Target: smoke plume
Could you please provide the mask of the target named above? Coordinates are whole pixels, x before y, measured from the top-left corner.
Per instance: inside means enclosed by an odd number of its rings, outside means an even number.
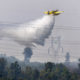
[[[25,63],[28,63],[29,62],[31,57],[33,53],[31,48],[27,47],[28,48],[25,48],[23,53],[24,55],[24,59]]]

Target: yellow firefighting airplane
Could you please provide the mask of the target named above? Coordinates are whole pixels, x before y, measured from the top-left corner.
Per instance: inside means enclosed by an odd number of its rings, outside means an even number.
[[[52,15],[56,15],[54,16],[61,14],[63,12],[65,11],[62,11],[54,10],[52,11],[47,11],[43,13],[45,14]]]

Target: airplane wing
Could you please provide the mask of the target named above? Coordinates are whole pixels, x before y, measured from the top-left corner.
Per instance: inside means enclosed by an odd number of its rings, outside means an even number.
[[[65,11],[59,11],[55,13],[61,13]]]

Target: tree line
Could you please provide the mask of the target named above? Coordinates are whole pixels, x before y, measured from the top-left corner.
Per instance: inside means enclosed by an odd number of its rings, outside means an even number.
[[[56,64],[49,62],[45,63],[45,67],[41,70],[35,69],[37,68],[34,69],[29,66],[26,66],[25,70],[24,68],[23,70],[17,61],[13,63],[12,63],[8,66],[7,67],[7,63],[6,59],[2,58],[0,58],[0,80],[80,80],[80,73],[78,72],[78,73],[74,71],[71,71],[62,64]],[[77,70],[80,71],[80,67],[79,70]]]

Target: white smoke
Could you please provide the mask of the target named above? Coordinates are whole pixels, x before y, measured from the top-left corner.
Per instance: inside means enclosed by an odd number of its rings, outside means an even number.
[[[52,30],[54,25],[54,16],[50,15],[47,15],[42,18],[34,21],[33,21],[29,23],[22,24],[16,27],[17,26],[11,27],[5,27],[0,29],[0,37],[6,37],[11,38],[15,41],[22,45],[25,45],[26,47],[30,47],[34,45],[35,44],[45,45],[44,44],[44,42],[46,38],[48,38],[51,33]]]

